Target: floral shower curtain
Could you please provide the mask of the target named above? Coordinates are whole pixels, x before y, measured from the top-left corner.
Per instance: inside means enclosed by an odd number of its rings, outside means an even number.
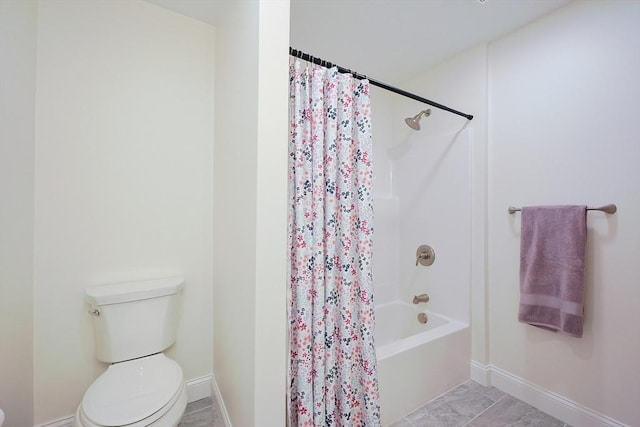
[[[289,316],[290,359],[289,426],[380,426],[380,420],[374,339],[374,316],[371,254],[373,226],[370,104],[368,81],[355,79],[349,74],[339,74],[336,67],[329,69],[291,59],[290,70],[289,217],[290,271]]]

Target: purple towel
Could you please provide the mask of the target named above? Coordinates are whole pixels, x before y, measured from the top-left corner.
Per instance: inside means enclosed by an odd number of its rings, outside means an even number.
[[[586,206],[535,206],[522,208],[520,267],[520,300],[518,321],[579,337],[583,334],[584,274],[586,239]]]

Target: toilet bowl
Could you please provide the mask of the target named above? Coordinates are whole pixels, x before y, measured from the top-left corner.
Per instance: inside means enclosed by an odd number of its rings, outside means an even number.
[[[75,427],[110,427],[115,426],[138,427],[174,427],[178,425],[187,404],[187,393],[182,370],[177,363],[161,353],[134,360],[113,364],[90,386],[76,412]]]
[[[88,313],[93,317],[96,334],[96,355],[99,360],[110,364],[105,372],[89,386],[76,412],[74,423],[75,427],[176,427],[180,421],[187,405],[187,394],[183,372],[179,364],[165,355],[163,351],[173,345],[176,340],[180,298],[184,284],[184,279],[176,277],[161,279],[121,283],[87,288],[86,299],[90,306]]]

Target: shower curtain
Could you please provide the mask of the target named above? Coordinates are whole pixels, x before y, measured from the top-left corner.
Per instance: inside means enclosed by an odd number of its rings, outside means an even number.
[[[374,339],[374,316],[372,274],[372,244],[373,220],[371,151],[372,147],[368,81],[355,79],[349,74],[339,74],[336,67],[329,69],[292,59],[290,65],[290,95],[289,108],[290,130],[289,153],[289,220],[290,267],[289,320],[290,356],[289,426],[380,426],[380,420]]]

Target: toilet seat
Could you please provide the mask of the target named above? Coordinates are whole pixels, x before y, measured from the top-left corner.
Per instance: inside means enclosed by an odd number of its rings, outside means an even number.
[[[151,356],[113,364],[89,387],[78,410],[79,421],[86,427],[93,426],[109,427],[116,426],[139,427],[152,425],[159,419],[166,415],[178,403],[183,408],[174,408],[179,420],[186,405],[186,392],[182,370],[176,362],[160,353]]]

